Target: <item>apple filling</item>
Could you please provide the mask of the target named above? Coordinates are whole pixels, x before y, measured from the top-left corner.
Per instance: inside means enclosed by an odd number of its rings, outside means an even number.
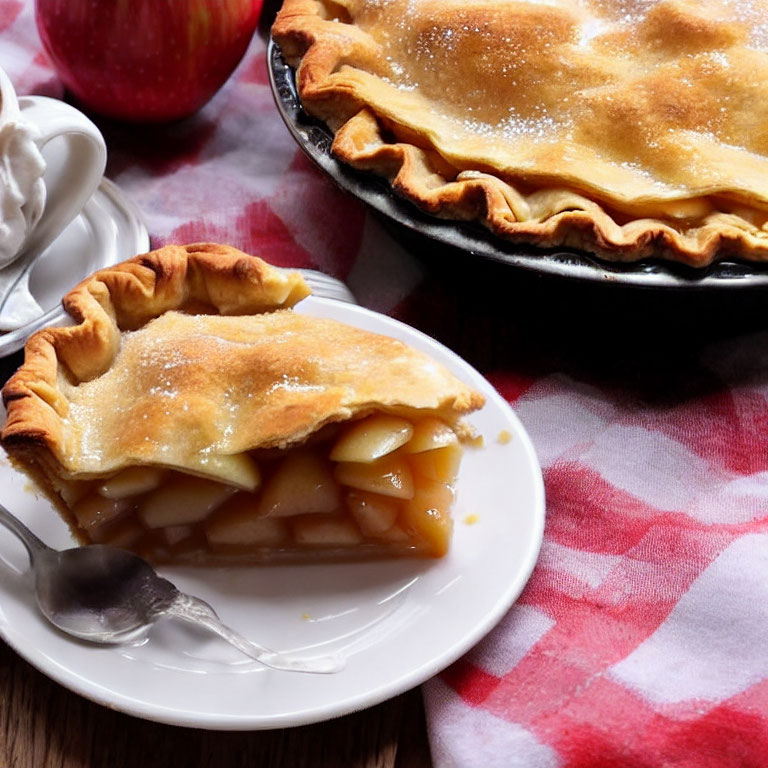
[[[155,561],[218,558],[267,560],[313,550],[430,556],[441,557],[448,549],[452,528],[450,512],[462,449],[454,429],[436,417],[409,418],[379,413],[339,426],[331,424],[303,445],[283,450],[257,450],[231,457],[213,457],[201,462],[200,475],[154,466],[131,466],[115,474],[70,485],[65,492],[80,537],[89,542],[107,543],[132,549]]]

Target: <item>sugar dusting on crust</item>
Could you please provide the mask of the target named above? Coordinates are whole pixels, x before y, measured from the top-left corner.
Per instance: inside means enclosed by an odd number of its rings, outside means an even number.
[[[119,353],[105,374],[77,385],[62,383],[70,408],[64,426],[70,457],[81,471],[98,471],[105,464],[134,460],[179,467],[213,454],[227,454],[299,441],[324,424],[379,407],[440,413],[449,422],[481,405],[482,397],[459,382],[445,368],[398,341],[323,318],[312,318],[286,311],[257,316],[192,316],[169,311],[137,331],[124,332]]]

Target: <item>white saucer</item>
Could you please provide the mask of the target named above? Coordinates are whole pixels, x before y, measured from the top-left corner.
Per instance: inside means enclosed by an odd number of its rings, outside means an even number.
[[[28,337],[35,331],[46,326],[62,323],[66,317],[60,303],[64,294],[81,280],[96,270],[132,257],[149,249],[149,236],[139,210],[114,183],[104,177],[99,187],[78,216],[41,255],[31,261],[19,277],[12,296],[21,298],[23,304],[35,306],[28,298],[32,299],[41,307],[42,314],[19,328],[0,335],[0,357],[8,355],[22,348]],[[13,300],[9,299],[0,314],[0,319]]]
[[[476,644],[502,617],[521,592],[537,559],[544,529],[544,496],[542,475],[532,444],[516,415],[490,383],[458,356],[432,339],[391,318],[339,301],[310,297],[298,304],[296,312],[327,317],[400,339],[425,352],[487,397],[486,406],[469,418],[484,439],[484,446],[465,450],[457,486],[454,535],[450,553],[440,560],[406,560],[242,568],[161,568],[161,572],[179,587],[212,603],[224,621],[253,640],[279,650],[309,654],[338,653],[346,659],[346,668],[337,674],[321,675],[281,672],[262,667],[213,636],[173,621],[159,621],[143,644],[94,648],[56,632],[35,607],[25,549],[10,533],[0,530],[0,637],[43,673],[79,694],[111,708],[163,723],[210,729],[245,730],[295,726],[335,717],[372,705],[414,687],[439,672]],[[36,497],[28,480],[0,458],[1,502],[52,546],[60,548],[74,545],[68,528],[46,500]]]

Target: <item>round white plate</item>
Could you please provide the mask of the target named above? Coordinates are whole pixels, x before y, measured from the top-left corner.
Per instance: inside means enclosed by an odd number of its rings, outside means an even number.
[[[105,178],[81,212],[65,229],[51,245],[31,261],[19,276],[14,291],[25,311],[30,302],[24,300],[24,291],[38,304],[42,312],[39,316],[12,331],[0,335],[0,357],[8,355],[22,348],[28,337],[40,328],[61,323],[66,316],[61,306],[61,298],[82,279],[99,269],[119,262],[149,250],[149,237],[138,208],[114,183]],[[0,310],[0,320],[7,311],[12,311],[13,296]]]
[[[296,311],[329,317],[401,339],[430,354],[487,397],[486,407],[469,418],[484,438],[484,447],[466,449],[458,481],[454,539],[450,553],[441,560],[396,560],[385,562],[208,569],[164,568],[161,572],[183,589],[211,602],[224,621],[254,640],[279,651],[336,652],[347,658],[344,671],[329,675],[276,672],[246,658],[220,640],[179,622],[160,620],[143,643],[134,646],[94,647],[60,635],[41,618],[33,604],[26,556],[20,542],[0,528],[0,633],[17,652],[54,680],[92,700],[141,717],[172,724],[213,729],[263,729],[312,723],[368,707],[422,683],[465,653],[499,621],[522,590],[536,561],[543,533],[544,499],[542,476],[531,442],[511,408],[479,373],[442,345],[400,322],[354,305],[311,297],[302,302]],[[45,500],[36,498],[27,481],[4,461],[0,467],[1,501],[51,545],[62,548],[73,544],[67,528]]]

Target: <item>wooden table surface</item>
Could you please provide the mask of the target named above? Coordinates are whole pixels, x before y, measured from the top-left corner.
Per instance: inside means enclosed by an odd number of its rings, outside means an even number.
[[[416,689],[368,710],[323,723],[291,729],[251,732],[222,732],[173,727],[145,721],[96,705],[51,681],[20,658],[6,645],[0,642],[0,765],[4,768],[167,768],[230,768],[236,766],[338,768],[419,768],[430,764],[420,692]]]

